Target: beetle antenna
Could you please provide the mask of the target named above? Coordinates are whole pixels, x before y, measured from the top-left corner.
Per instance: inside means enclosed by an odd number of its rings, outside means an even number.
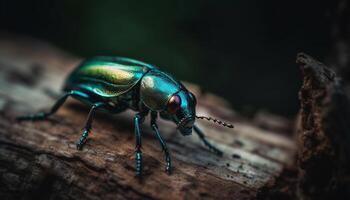
[[[230,128],[234,128],[234,127],[233,125],[222,121],[215,118],[204,116],[197,116],[196,114],[196,118],[199,119],[205,119],[209,121],[213,121],[213,122],[223,126],[226,127]]]

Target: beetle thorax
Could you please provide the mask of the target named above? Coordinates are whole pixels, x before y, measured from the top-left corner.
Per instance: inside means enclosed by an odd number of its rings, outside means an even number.
[[[152,110],[156,111],[160,111],[165,109],[167,103],[172,95],[176,93],[181,90],[181,85],[176,81],[169,75],[163,72],[156,70],[152,70],[145,75],[142,79],[140,89],[140,95],[141,99],[146,106]]]

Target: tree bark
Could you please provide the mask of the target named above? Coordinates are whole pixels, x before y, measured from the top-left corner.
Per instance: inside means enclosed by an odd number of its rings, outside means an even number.
[[[135,139],[132,119],[133,113],[129,111],[115,116],[103,113],[97,113],[90,136],[82,151],[76,149],[75,142],[79,139],[84,122],[87,116],[88,108],[76,100],[69,100],[55,115],[44,121],[32,121],[19,122],[15,121],[16,116],[50,109],[55,101],[50,92],[58,93],[65,77],[81,60],[65,53],[43,42],[19,38],[11,38],[1,37],[0,42],[0,199],[215,199],[255,199],[260,191],[276,179],[286,167],[293,165],[293,156],[296,149],[292,139],[275,131],[270,127],[289,127],[283,119],[272,123],[268,122],[270,129],[263,129],[264,124],[255,125],[234,113],[223,99],[209,93],[203,93],[196,85],[186,84],[196,95],[199,103],[197,113],[220,118],[235,124],[235,130],[228,129],[202,121],[196,122],[204,130],[209,140],[224,152],[224,157],[219,157],[209,152],[196,136],[182,137],[171,123],[160,121],[159,127],[170,149],[173,160],[173,172],[170,176],[165,173],[163,153],[146,120],[143,126],[142,146],[144,171],[142,180],[135,177],[134,156]]]
[[[299,153],[298,157],[299,171],[299,197],[302,199],[350,199],[350,145],[350,122],[350,104],[341,84],[340,79],[333,70],[309,56],[305,54],[299,54],[297,60],[301,67],[304,77],[302,87],[300,91],[301,109],[301,118],[298,139]]]

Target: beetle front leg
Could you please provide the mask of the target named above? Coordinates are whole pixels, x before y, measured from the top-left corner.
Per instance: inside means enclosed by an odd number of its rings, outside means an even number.
[[[144,117],[141,113],[137,113],[134,118],[135,129],[136,145],[136,176],[141,177],[142,173],[142,160],[141,143],[141,129],[140,127]]]
[[[88,115],[85,125],[83,129],[83,133],[82,133],[81,137],[77,143],[76,146],[78,150],[81,150],[87,139],[89,133],[92,127],[92,119],[94,114],[97,109],[104,106],[106,104],[102,103],[95,103],[91,108]]]
[[[171,174],[171,170],[172,168],[170,154],[168,150],[167,146],[159,132],[157,124],[156,125],[157,114],[156,112],[152,112],[151,115],[151,126],[161,146],[163,151],[164,151],[165,157],[166,165],[165,169],[168,174]]]
[[[198,126],[195,125],[193,126],[194,130],[206,146],[212,151],[218,155],[221,156],[223,155],[223,152],[220,150],[216,148],[216,147],[209,143],[205,137],[204,133],[202,131]]]

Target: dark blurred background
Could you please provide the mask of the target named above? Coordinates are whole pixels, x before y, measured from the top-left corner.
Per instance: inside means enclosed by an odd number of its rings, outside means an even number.
[[[301,82],[301,75],[295,61],[297,52],[303,51],[312,55],[321,60],[326,60],[331,53],[332,43],[332,27],[334,23],[334,11],[338,5],[339,1],[300,0],[274,1],[250,0],[188,0],[166,1],[162,0],[144,1],[137,0],[120,1],[116,0],[88,1],[56,0],[52,1],[34,0],[30,1],[8,0],[0,0],[0,31],[12,34],[26,35],[47,41],[75,55],[86,57],[103,54],[125,56],[134,58],[157,65],[180,79],[198,84],[204,89],[225,97],[237,110],[249,114],[261,109],[291,117],[298,111],[298,92]]]

